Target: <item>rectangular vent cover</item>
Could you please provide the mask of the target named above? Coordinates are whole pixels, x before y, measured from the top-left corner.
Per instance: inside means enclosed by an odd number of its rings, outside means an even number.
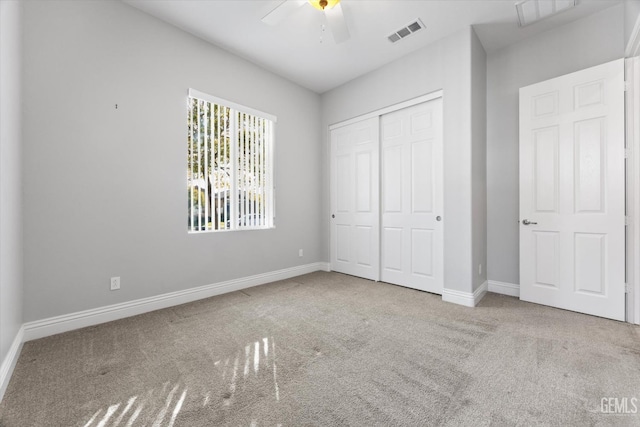
[[[399,29],[387,37],[390,42],[395,43],[424,28],[425,27],[421,20],[417,18],[417,20]]]
[[[523,27],[571,8],[576,5],[576,0],[524,0],[515,4],[518,18],[518,26]]]

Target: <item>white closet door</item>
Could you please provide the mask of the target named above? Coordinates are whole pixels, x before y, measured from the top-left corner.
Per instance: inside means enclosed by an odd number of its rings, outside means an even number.
[[[442,213],[443,209],[442,132],[442,97],[434,100],[381,116],[381,170],[382,217],[381,234],[381,281],[441,294],[443,286],[443,230]]]
[[[520,89],[520,295],[523,300],[619,320],[625,319],[625,165],[624,142],[624,63],[621,59],[612,62]]]
[[[377,117],[331,130],[331,137],[331,221],[330,252],[331,270],[379,281],[379,121]]]

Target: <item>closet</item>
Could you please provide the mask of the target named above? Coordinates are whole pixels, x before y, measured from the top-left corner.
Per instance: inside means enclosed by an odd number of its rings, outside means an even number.
[[[373,280],[386,282],[440,294],[443,286],[443,171],[442,100],[441,93],[335,125],[330,127],[331,152],[330,193],[331,208],[330,231],[331,270]]]

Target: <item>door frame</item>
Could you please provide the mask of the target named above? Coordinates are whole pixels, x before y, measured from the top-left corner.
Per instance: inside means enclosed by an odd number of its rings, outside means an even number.
[[[443,98],[443,113],[444,111],[444,99],[443,90],[442,89],[423,95],[395,104],[376,110],[339,122],[329,125],[328,130],[328,140],[329,178],[334,174],[332,156],[331,131],[349,125],[373,118],[379,118],[384,115],[390,113],[440,98]],[[380,280],[381,267],[379,262],[376,282]],[[380,218],[381,199],[379,199],[378,214]],[[331,271],[331,253],[329,255],[329,271]],[[330,252],[333,243],[330,237],[329,248]],[[380,173],[377,180],[380,184]],[[329,200],[331,200],[331,194],[329,194]],[[378,257],[382,256],[379,252]],[[444,235],[444,226],[443,228],[443,237]],[[444,144],[444,135],[443,142]],[[444,121],[444,113],[443,118]],[[444,168],[443,173],[444,176]],[[443,183],[444,186],[444,178]]]
[[[627,242],[626,269],[627,281],[626,322],[640,324],[640,199],[638,195],[640,191],[640,57],[625,59],[625,72],[626,90],[625,94],[626,124],[626,150],[627,155],[626,170],[626,180],[627,186],[626,190]]]
[[[386,107],[336,123],[329,125],[329,131],[364,120],[381,116],[385,114],[397,111],[423,103],[439,98],[443,98],[443,90],[438,90],[421,96]]]

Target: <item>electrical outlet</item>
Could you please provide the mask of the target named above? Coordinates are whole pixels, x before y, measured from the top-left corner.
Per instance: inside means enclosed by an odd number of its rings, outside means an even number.
[[[304,251],[303,253],[303,249],[299,249],[299,257],[303,257]]]
[[[110,290],[119,290],[120,288],[120,277],[112,277],[110,281]]]
[[[479,264],[478,269],[478,275],[481,276],[482,274],[482,264]]]

